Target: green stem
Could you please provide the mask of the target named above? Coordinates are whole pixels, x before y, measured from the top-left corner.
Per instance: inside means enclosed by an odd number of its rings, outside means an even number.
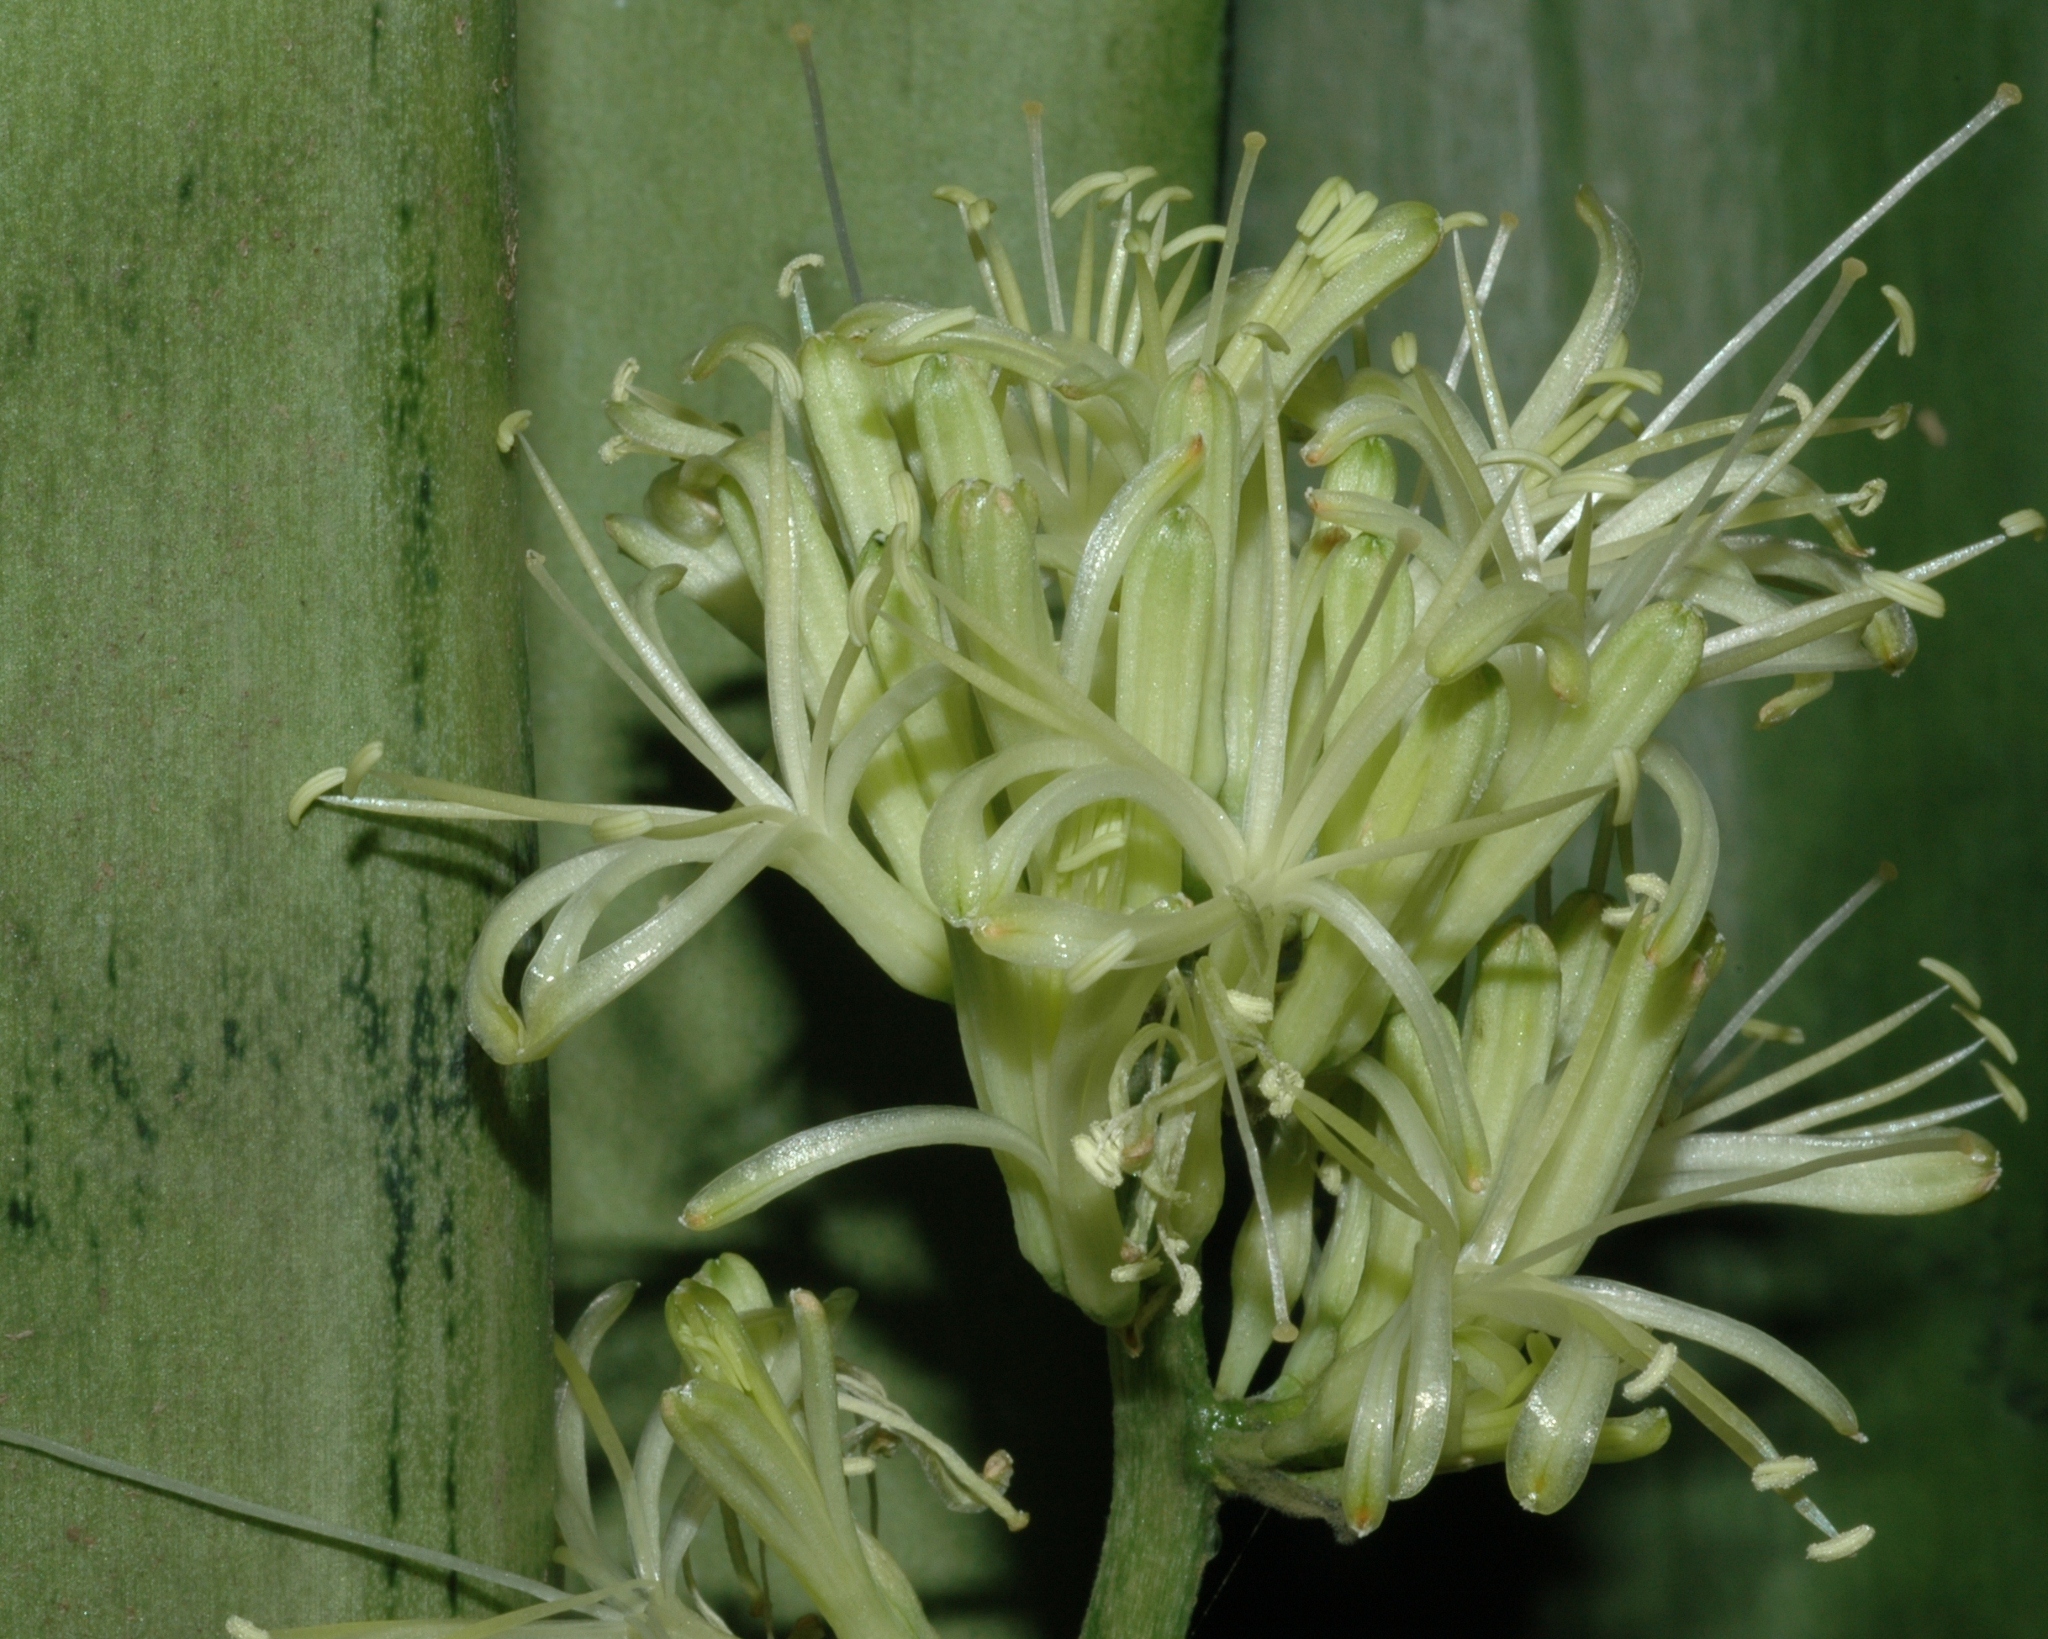
[[[1206,1417],[1213,1404],[1199,1309],[1185,1319],[1164,1313],[1146,1330],[1143,1353],[1133,1359],[1118,1332],[1108,1334],[1113,1406],[1114,1464],[1112,1497],[1105,1539],[1082,1639],[1182,1639],[1191,1620],[1205,1565],[1215,1551],[1217,1498],[1204,1457]]]

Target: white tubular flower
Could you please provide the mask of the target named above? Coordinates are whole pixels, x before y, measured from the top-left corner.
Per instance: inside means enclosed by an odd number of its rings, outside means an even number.
[[[1689,1407],[1764,1474],[1791,1475],[1765,1437],[1668,1344],[1703,1342],[1763,1367],[1850,1433],[1854,1417],[1814,1368],[1741,1323],[1575,1272],[1597,1236],[1648,1216],[1742,1198],[1882,1213],[1942,1210],[1991,1187],[1997,1157],[1944,1112],[1840,1129],[1964,1057],[1745,1131],[1725,1124],[1903,1023],[1911,1010],[1739,1090],[1670,1074],[1723,950],[1707,914],[1722,840],[1708,793],[1657,728],[1687,690],[1783,676],[1759,721],[1780,722],[1852,669],[1902,669],[1942,602],[1931,581],[2043,520],[2017,511],[1980,539],[1894,572],[1857,533],[1884,496],[1881,480],[1835,494],[1794,464],[1816,438],[1896,434],[1906,407],[1849,415],[1844,403],[1884,345],[1912,351],[1912,309],[1888,286],[1855,362],[1811,393],[1792,380],[1866,273],[1840,240],[1647,423],[1631,408],[1664,381],[1632,361],[1626,329],[1641,278],[1628,230],[1590,191],[1577,200],[1599,264],[1581,315],[1523,404],[1505,401],[1482,319],[1511,219],[1474,285],[1459,234],[1479,221],[1325,182],[1274,269],[1235,273],[1239,228],[1262,138],[1250,136],[1226,223],[1169,236],[1170,189],[1144,167],[1089,175],[1037,210],[1044,288],[1034,311],[982,196],[948,186],[987,298],[981,308],[864,300],[820,328],[790,263],[796,341],[742,325],[700,351],[690,381],[736,363],[765,391],[765,427],[742,437],[618,374],[607,455],[659,458],[643,518],[606,520],[637,581],[621,587],[509,421],[633,661],[586,637],[734,799],[724,812],[537,803],[391,774],[368,758],[313,779],[292,802],[391,814],[570,820],[599,845],[530,878],[491,917],[469,976],[471,1028],[500,1059],[534,1058],[679,946],[763,868],[792,874],[904,985],[954,1001],[978,1110],[915,1107],[854,1117],[786,1140],[711,1183],[684,1216],[711,1230],[829,1168],[889,1149],[962,1142],[995,1152],[1025,1257],[1100,1324],[1138,1329],[1169,1300],[1185,1312],[1223,1195],[1226,1110],[1254,1200],[1236,1243],[1221,1396],[1243,1396],[1273,1341],[1293,1345],[1259,1426],[1232,1436],[1236,1478],[1364,1532],[1440,1469],[1499,1459],[1526,1507],[1562,1507],[1596,1461],[1655,1449],[1664,1411],[1608,1416],[1617,1379]],[[775,756],[751,758],[704,705],[661,638],[657,601],[680,590],[762,655]],[[708,1374],[670,1398],[671,1427],[712,1468],[729,1422],[790,1471],[761,1532],[841,1531],[763,1398]],[[1446,243],[1466,318],[1457,357],[1440,376],[1405,335],[1374,365],[1364,319]],[[1685,422],[1680,414],[1766,319],[1832,266],[1834,288],[1750,410]],[[625,887],[662,870],[694,873],[642,926],[588,952],[597,918]],[[1598,815],[1590,887],[1551,911],[1552,861]],[[1676,814],[1677,857],[1638,869],[1632,823],[1643,800]],[[850,1538],[815,1573],[854,1601],[862,1563]],[[1321,478],[1297,516],[1286,492],[1290,448]],[[1478,976],[1460,1019],[1437,998],[1477,950]],[[1052,223],[1079,212],[1080,253],[1063,281]],[[503,987],[512,953],[544,926],[514,1001]],[[1219,245],[1210,297],[1188,301],[1207,245]],[[1844,1542],[1788,1477],[1780,1488],[1837,1544]],[[1335,1218],[1317,1232],[1317,1180],[1335,1183]]]

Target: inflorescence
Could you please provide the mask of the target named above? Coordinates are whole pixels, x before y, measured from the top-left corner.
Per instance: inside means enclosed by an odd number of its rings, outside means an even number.
[[[1502,216],[1476,284],[1461,236],[1484,221],[1324,183],[1273,270],[1236,270],[1242,212],[1262,139],[1250,137],[1226,222],[1174,232],[1168,218],[1192,196],[1142,168],[1094,173],[1049,198],[1033,108],[1037,306],[976,191],[947,186],[985,295],[980,308],[866,299],[821,326],[796,261],[781,276],[798,341],[742,325],[693,357],[688,383],[736,365],[760,383],[767,423],[743,435],[641,385],[630,360],[612,383],[605,460],[656,459],[643,515],[607,518],[614,557],[587,538],[512,415],[499,441],[524,453],[630,658],[586,624],[534,554],[530,570],[616,674],[732,797],[724,810],[541,801],[385,771],[378,745],[307,783],[291,809],[587,826],[594,846],[530,877],[495,910],[466,985],[471,1029],[498,1060],[531,1061],[677,949],[764,869],[800,881],[899,984],[954,1003],[979,1108],[912,1106],[838,1121],[778,1143],[704,1188],[684,1218],[714,1230],[828,1169],[894,1148],[967,1143],[995,1153],[1025,1256],[1090,1317],[1137,1342],[1165,1306],[1187,1314],[1224,1195],[1226,1126],[1248,1169],[1254,1202],[1235,1238],[1218,1396],[1250,1402],[1216,1450],[1219,1483],[1362,1534],[1438,1472],[1498,1461],[1525,1508],[1561,1508],[1596,1462],[1646,1455],[1667,1437],[1663,1396],[1690,1410],[1817,1528],[1813,1559],[1853,1554],[1871,1529],[1837,1530],[1804,1491],[1814,1463],[1782,1452],[1693,1366],[1695,1344],[1743,1359],[1859,1439],[1849,1403],[1808,1361],[1741,1321],[1579,1270],[1599,1236],[1652,1217],[1739,1200],[1872,1213],[1932,1213],[1981,1197],[1999,1177],[1993,1146],[1952,1123],[1995,1101],[2025,1116],[2007,1041],[1960,972],[1928,959],[1937,987],[1850,1037],[1747,1080],[1753,1057],[1802,1039],[1758,1010],[1878,883],[1864,887],[1680,1070],[1681,1048],[1725,951],[1708,911],[1722,840],[1708,791],[1658,728],[1687,691],[1772,677],[1763,726],[1814,703],[1844,670],[1903,670],[1943,601],[1935,579],[2044,522],[2033,510],[1907,569],[1880,568],[1857,529],[1883,502],[1884,480],[1833,493],[1795,464],[1816,439],[1897,434],[1908,407],[1848,414],[1849,394],[1886,345],[1913,351],[1914,310],[1886,285],[1869,342],[1837,379],[1810,393],[1793,379],[1866,274],[1847,243],[2018,93],[2007,87],[1649,419],[1664,378],[1630,359],[1638,258],[1626,227],[1588,190],[1577,201],[1599,262],[1582,314],[1525,400],[1508,405],[1482,317],[1514,223]],[[897,1585],[847,1515],[822,1309],[718,1301],[693,1294],[702,1332],[661,1425],[696,1467],[687,1496],[722,1498],[859,1631],[885,1631]],[[773,756],[751,755],[692,688],[663,631],[662,600],[680,592],[763,657]],[[1786,1115],[1761,1109],[1951,996],[1968,1035],[1920,1069]],[[1466,322],[1441,375],[1405,333],[1375,354],[1366,315],[1447,246]],[[1734,352],[1829,267],[1833,290],[1748,411],[1681,418]],[[629,886],[678,871],[689,879],[638,926],[589,950],[597,921]],[[1992,1083],[1984,1096],[1903,1118],[1888,1107],[1975,1054]],[[675,1569],[632,1504],[636,1586],[675,1591]],[[1675,857],[1639,860],[1634,821],[1648,799],[1676,816]],[[1551,904],[1553,864],[1592,827],[1586,886]],[[564,1516],[572,1557],[593,1588],[619,1574]],[[1079,254],[1062,274],[1054,225],[1079,213]],[[628,1498],[651,1498],[644,1447],[619,1476]],[[564,1417],[598,1416],[574,1371]],[[808,1433],[783,1412],[799,1375]],[[1319,481],[1290,498],[1291,460]],[[1192,294],[1212,244],[1211,296]]]

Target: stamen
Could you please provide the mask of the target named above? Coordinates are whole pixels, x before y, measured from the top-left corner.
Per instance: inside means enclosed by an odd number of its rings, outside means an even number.
[[[1750,342],[1792,301],[1923,180],[2005,110],[2021,101],[2019,87],[2004,82],[1980,111],[1920,161],[1828,245],[1701,367],[1692,379],[1673,397],[1645,429],[1646,437],[1662,433]]]
[[[1273,1341],[1292,1342],[1300,1335],[1289,1319],[1289,1308],[1274,1221],[1262,1164],[1236,1068],[1236,1049],[1227,1035],[1213,993],[1223,987],[1206,961],[1201,970],[1200,1001],[1222,1064],[1236,1127],[1250,1176],[1264,1244],[1274,1320]],[[1235,1011],[1237,993],[1225,991],[1222,1000]]]
[[[1721,453],[1697,492],[1669,529],[1664,546],[1639,554],[1602,594],[1599,604],[1604,627],[1611,630],[1649,600],[1668,571],[1684,567],[1703,535],[1732,516],[1746,504],[1771,468],[1769,463],[1730,498],[1712,518],[1702,523],[1702,514],[1738,455],[1743,452],[1795,371],[1812,350],[1855,284],[1868,273],[1867,265],[1854,257],[1844,259],[1835,287]],[[1789,460],[1796,445],[1789,438],[1772,459],[1779,464]]]
[[[1974,985],[1952,965],[1932,957],[1922,957],[1918,963],[1921,968],[1944,982],[1972,1009],[1982,1009],[1982,999]]]
[[[1832,1044],[1711,1103],[1698,1106],[1662,1130],[1674,1139],[1720,1122],[1805,1081],[1893,1033],[1946,992],[1946,986],[1925,995]],[[1975,1017],[1958,1008],[1973,1023]]]
[[[1793,1455],[1767,1459],[1754,1465],[1751,1471],[1752,1485],[1760,1492],[1782,1492],[1792,1489],[1819,1471],[1817,1462],[1808,1457]]]
[[[1916,343],[1916,326],[1914,312],[1909,301],[1895,285],[1887,284],[1881,286],[1881,292],[1891,307],[1898,322],[1899,329],[1898,354],[1902,357],[1910,357],[1914,351]]]
[[[1819,1563],[1829,1563],[1853,1557],[1875,1537],[1874,1527],[1866,1523],[1809,1545],[1806,1550],[1807,1560]]]
[[[1661,1388],[1669,1378],[1678,1361],[1679,1353],[1676,1343],[1667,1339],[1660,1344],[1642,1370],[1621,1385],[1621,1392],[1624,1398],[1632,1403],[1639,1403]]]
[[[1492,290],[1509,238],[1519,225],[1519,219],[1514,213],[1503,211],[1500,216],[1495,235],[1474,294],[1476,306],[1482,312]],[[1447,386],[1455,393],[1471,344],[1469,330],[1462,330],[1445,378]]]
[[[1242,227],[1243,212],[1259,155],[1267,141],[1262,132],[1248,132],[1243,140],[1243,155],[1237,177],[1223,242],[1213,283],[1200,362],[1206,367],[1214,364],[1221,335],[1229,283]]]
[[[813,32],[809,24],[799,22],[790,28],[789,37],[800,58],[810,107],[819,167],[852,302],[857,305],[864,301],[863,293],[840,195],[830,149],[821,89],[811,48]]]
[[[2017,1052],[2008,1034],[1993,1021],[1971,1008],[1956,1005],[1953,1010],[1975,1029],[2009,1065],[2017,1062]]]
[[[2028,1104],[2023,1094],[2016,1084],[1988,1059],[1982,1061],[1982,1066],[2000,1097],[2012,1111],[2016,1118],[2023,1123],[2028,1119]]]
[[[356,794],[364,777],[381,761],[385,749],[382,740],[373,740],[368,742],[351,758],[346,766],[343,788],[344,795],[352,797]]]
[[[1888,862],[1881,864],[1877,872],[1795,948],[1727,1022],[1685,1072],[1687,1082],[1694,1082],[1722,1053],[1763,1006],[1833,934],[1885,884],[1896,879],[1897,869]]]
[[[1799,1134],[1839,1119],[1868,1112],[1912,1093],[1982,1050],[1984,1042],[1974,1041],[1910,1072],[1863,1091],[1811,1107],[1796,1114],[1756,1126],[1748,1131],[1762,1135]]]
[[[297,828],[312,805],[325,794],[343,786],[349,774],[345,767],[333,767],[315,774],[300,785],[288,802],[286,815],[289,825]]]
[[[509,413],[501,420],[495,435],[496,446],[501,454],[510,454],[519,436],[533,421],[533,411],[521,409]]]
[[[1052,233],[1043,140],[1043,105],[1035,100],[1023,104],[1030,146],[1035,220],[1049,315],[1049,329],[1055,333],[1066,328]]]
[[[801,337],[808,339],[816,334],[801,274],[805,268],[821,268],[825,265],[823,257],[815,253],[805,253],[791,260],[782,270],[777,283],[778,297],[795,303]],[[622,395],[622,386],[615,380],[614,399]],[[628,363],[637,369],[637,365],[629,359]]]

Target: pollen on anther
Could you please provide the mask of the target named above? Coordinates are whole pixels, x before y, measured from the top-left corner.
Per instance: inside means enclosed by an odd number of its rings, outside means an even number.
[[[1829,1563],[1853,1557],[1875,1537],[1874,1527],[1865,1523],[1821,1541],[1808,1544],[1805,1555],[1812,1562]]]
[[[1753,1487],[1760,1492],[1781,1492],[1793,1489],[1818,1471],[1818,1463],[1811,1458],[1797,1455],[1767,1459],[1758,1463],[1750,1470]]]

